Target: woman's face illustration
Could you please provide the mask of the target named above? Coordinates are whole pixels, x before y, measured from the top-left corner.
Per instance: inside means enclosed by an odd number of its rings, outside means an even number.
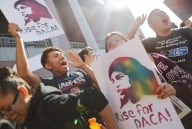
[[[123,91],[124,91],[132,86],[130,85],[132,84],[130,84],[128,75],[125,74],[121,72],[118,72],[114,71],[111,76],[111,80],[112,82],[114,87],[115,87],[118,94],[123,95]]]
[[[25,18],[23,19],[28,19],[31,14],[33,14],[33,12],[31,8],[31,7],[21,4],[19,4],[18,6],[17,4],[17,9],[20,14]]]

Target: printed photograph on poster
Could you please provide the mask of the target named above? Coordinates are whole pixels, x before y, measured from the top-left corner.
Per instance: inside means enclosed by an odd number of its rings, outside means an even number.
[[[177,129],[184,129],[184,128],[169,98],[165,99],[159,99],[153,91],[159,86],[160,80],[156,72],[156,68],[149,58],[140,40],[138,39],[128,40],[128,43],[123,44],[108,53],[103,55],[100,59],[94,61],[92,65],[95,74],[101,90],[107,98],[108,100],[120,129],[159,129],[161,128],[168,129],[172,128]]]
[[[1,0],[0,3],[0,8],[7,19],[9,23],[16,23],[22,30],[22,32],[20,33],[24,41],[36,41],[45,39],[61,35],[62,33],[63,35],[63,31],[62,29],[54,17],[50,10],[46,4],[44,0],[13,0],[9,1],[5,0]]]

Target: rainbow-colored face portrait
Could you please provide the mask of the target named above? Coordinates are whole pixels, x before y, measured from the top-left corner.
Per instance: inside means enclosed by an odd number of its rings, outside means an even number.
[[[114,86],[116,87],[116,92],[120,95],[121,103],[122,106],[121,107],[130,99],[132,103],[136,103],[143,95],[150,95],[155,94],[155,90],[158,85],[158,84],[152,71],[148,69],[138,61],[136,59],[129,57],[118,57],[120,58],[116,58],[111,64],[109,68],[109,73],[108,71],[109,78]]]
[[[15,9],[17,9],[18,12],[23,16],[25,21],[25,25],[29,23],[31,20],[35,22],[37,22],[42,18],[48,18],[52,19],[52,17],[49,12],[47,8],[45,6],[34,0],[19,0],[17,1],[16,1],[14,5]]]

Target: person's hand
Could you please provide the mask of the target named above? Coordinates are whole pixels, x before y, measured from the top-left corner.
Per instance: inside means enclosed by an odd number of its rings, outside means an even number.
[[[81,68],[84,64],[84,63],[77,53],[71,50],[68,50],[67,53],[69,58],[69,62],[68,63],[74,67],[79,68]]]
[[[158,98],[163,98],[161,99],[166,98],[172,96],[176,94],[176,92],[175,88],[171,85],[167,83],[163,83],[162,85],[161,83],[159,87],[157,87],[156,92],[157,95],[158,93]]]
[[[20,38],[19,34],[17,33],[21,31],[22,31],[17,24],[13,23],[9,23],[8,27],[8,31],[12,36],[12,37],[16,38]]]
[[[100,124],[100,128],[103,129],[107,129],[104,125]]]
[[[144,14],[140,15],[142,16],[137,17],[135,23],[137,26],[141,26],[144,22],[146,18],[146,15]]]

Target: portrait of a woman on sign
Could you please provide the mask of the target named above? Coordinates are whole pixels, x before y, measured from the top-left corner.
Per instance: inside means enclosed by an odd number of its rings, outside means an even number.
[[[31,22],[38,22],[43,19],[52,19],[52,17],[48,10],[45,6],[34,0],[19,0],[15,2],[14,7],[21,15],[24,19],[25,21],[25,25],[26,25]]]
[[[113,85],[116,89],[116,91],[119,95],[121,104],[120,109],[127,103],[129,102],[136,103],[145,95],[151,95],[155,94],[155,90],[158,85],[158,84],[154,75],[152,71],[148,69],[138,61],[136,59],[128,57],[118,57],[112,62],[109,68],[109,78]]]

